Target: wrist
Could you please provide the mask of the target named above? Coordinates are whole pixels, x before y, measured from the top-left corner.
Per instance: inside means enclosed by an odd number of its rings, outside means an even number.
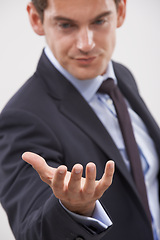
[[[60,200],[64,207],[68,210],[74,213],[84,216],[91,217],[94,211],[95,207],[95,202],[93,203],[85,204],[81,205],[83,204],[77,204],[73,205],[73,204],[71,205],[70,203]]]

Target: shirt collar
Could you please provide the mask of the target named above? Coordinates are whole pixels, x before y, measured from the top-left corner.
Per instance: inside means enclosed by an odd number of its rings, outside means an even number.
[[[97,91],[104,80],[111,78],[117,83],[117,80],[114,71],[112,61],[109,62],[108,65],[106,72],[103,76],[100,75],[92,79],[82,80],[80,80],[71,75],[70,73],[63,68],[54,56],[49,47],[47,45],[44,51],[46,55],[50,61],[54,66],[66,79],[70,81],[73,86],[78,90],[87,102],[89,102]]]

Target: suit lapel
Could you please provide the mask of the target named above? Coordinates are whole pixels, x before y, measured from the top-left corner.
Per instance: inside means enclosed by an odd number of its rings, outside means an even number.
[[[151,137],[153,140],[157,148],[157,151],[160,157],[159,141],[160,143],[160,133],[159,128],[145,104],[139,95],[137,88],[133,86],[132,85],[130,79],[128,78],[130,77],[123,74],[124,77],[118,73],[117,72],[118,84],[123,94],[129,102],[133,110],[138,114],[145,124]]]
[[[157,124],[153,118],[151,114],[143,101],[139,95],[137,87],[135,84],[133,77],[129,74],[126,74],[126,71],[123,66],[118,67],[116,66],[120,64],[114,63],[113,63],[116,76],[118,80],[118,84],[123,94],[129,102],[131,105],[133,109],[141,118],[145,124],[147,128],[149,133],[155,144],[156,149],[159,156],[159,164],[160,162],[160,150],[159,146],[160,140],[160,130]],[[160,170],[158,177],[160,183]],[[159,194],[160,192],[160,184],[159,186]]]
[[[126,166],[123,161],[118,149],[107,131],[96,115],[88,104],[82,97],[79,92],[75,89],[73,89],[74,87],[70,85],[67,90],[66,93],[61,102],[60,109],[61,112],[75,124],[92,139],[93,142],[101,148],[101,149],[109,158],[114,160],[116,164],[116,166],[120,171],[123,176],[129,183],[136,193],[137,195],[137,192],[134,183],[130,174]]]

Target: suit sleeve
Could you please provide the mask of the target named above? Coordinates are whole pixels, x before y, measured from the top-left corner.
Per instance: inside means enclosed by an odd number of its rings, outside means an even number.
[[[17,240],[59,240],[66,239],[70,240],[75,239],[100,240],[107,232],[106,230],[99,234],[94,234],[94,231],[76,222],[63,208],[59,202],[59,200],[55,198],[52,191],[48,185],[42,182],[35,170],[28,164],[23,161],[21,157],[22,153],[26,151],[32,151],[44,157],[49,165],[53,167],[57,167],[61,164],[64,164],[64,158],[63,149],[58,139],[44,122],[36,116],[23,110],[6,110],[1,114],[0,121],[0,197],[2,205],[6,211],[8,216],[10,225]]]

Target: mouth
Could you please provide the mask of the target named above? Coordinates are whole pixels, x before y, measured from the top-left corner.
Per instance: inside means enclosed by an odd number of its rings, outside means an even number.
[[[91,57],[81,57],[80,58],[78,57],[74,59],[80,64],[83,65],[88,65],[92,63],[96,58],[95,56]]]

